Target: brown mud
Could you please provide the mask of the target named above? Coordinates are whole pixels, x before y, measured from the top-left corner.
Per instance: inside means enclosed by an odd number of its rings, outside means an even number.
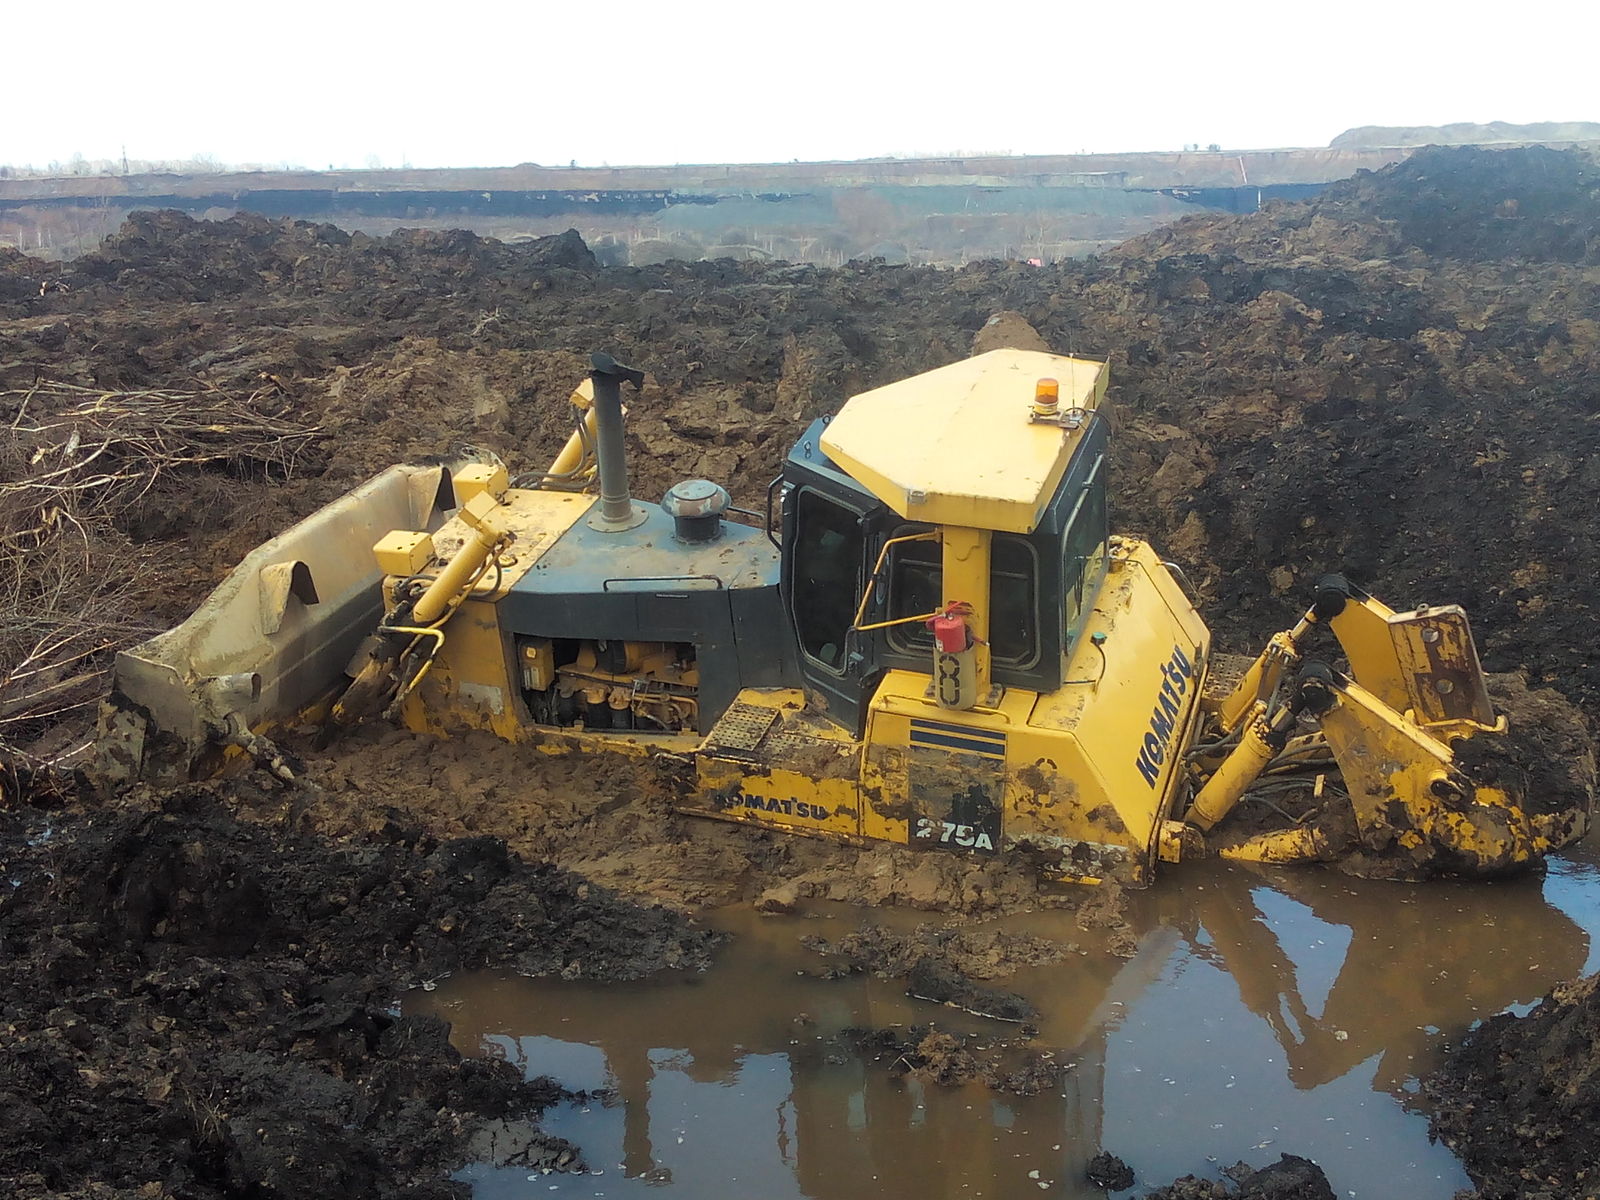
[[[578,1150],[536,1131],[535,1118],[568,1094],[551,1079],[527,1080],[509,1064],[460,1056],[439,1018],[397,1016],[390,1007],[399,991],[455,971],[501,963],[525,974],[615,980],[706,964],[718,937],[664,908],[641,908],[556,867],[526,865],[489,837],[439,842],[412,826],[391,825],[371,841],[343,845],[238,821],[211,788],[195,787],[80,814],[9,813],[0,818],[0,1108],[7,1134],[0,1156],[0,1178],[11,1196],[284,1197],[327,1195],[422,1198],[466,1195],[466,1186],[444,1183],[444,1172],[484,1153],[493,1134],[497,1159],[538,1168],[580,1169]]]
[[[436,837],[459,837],[493,832],[524,858],[555,861],[597,883],[656,901],[687,907],[753,902],[770,911],[785,911],[804,898],[979,916],[1084,904],[1115,914],[1115,897],[1051,891],[1026,862],[971,858],[892,845],[859,848],[676,813],[671,806],[685,785],[676,766],[665,760],[583,755],[555,758],[533,746],[509,744],[482,732],[441,741],[373,723],[359,728],[322,754],[311,751],[311,738],[286,743],[305,753],[308,788],[239,796],[240,809],[265,820],[286,820],[336,836],[371,835],[393,818],[415,821]]]
[[[1032,329],[1052,350],[1110,358],[1118,423],[1112,481],[1119,528],[1146,533],[1198,583],[1224,649],[1247,650],[1295,620],[1319,575],[1339,567],[1392,604],[1460,603],[1470,611],[1486,666],[1566,693],[1592,718],[1600,708],[1594,579],[1600,565],[1600,197],[1594,165],[1577,154],[1534,149],[1432,151],[1328,189],[1317,200],[1240,217],[1195,216],[1089,261],[1042,267],[988,261],[951,271],[856,263],[841,270],[723,261],[603,270],[575,234],[512,247],[464,233],[400,232],[380,240],[301,222],[138,213],[97,252],[63,265],[0,250],[0,420],[59,416],[39,382],[114,392],[224,393],[317,435],[289,461],[176,463],[99,510],[87,485],[66,509],[19,502],[26,485],[61,469],[84,472],[88,452],[69,421],[27,455],[6,457],[0,552],[9,615],[54,611],[107,634],[72,659],[0,661],[0,740],[9,747],[4,797],[50,801],[21,754],[56,755],[93,710],[24,704],[37,688],[90,687],[119,641],[181,618],[248,548],[392,462],[481,445],[522,469],[547,462],[571,426],[565,399],[591,350],[605,349],[651,373],[628,424],[635,492],[650,500],[683,476],[719,478],[753,506],[802,424],[860,390],[964,357],[979,339]],[[262,1195],[291,1194],[304,1183],[207,1097],[241,1095],[238,1112],[282,1101],[270,1070],[298,1073],[288,1095],[328,1095],[326,1138],[350,1149],[350,1194],[401,1194],[461,1149],[458,1130],[403,1139],[377,1130],[374,1103],[450,1108],[439,1053],[377,1099],[366,1081],[385,1070],[383,997],[434,966],[451,936],[407,926],[394,963],[380,922],[344,942],[302,896],[300,949],[329,955],[342,972],[325,993],[277,926],[240,952],[185,890],[191,846],[207,888],[214,855],[245,854],[268,897],[308,857],[392,853],[456,836],[491,837],[631,895],[686,905],[836,899],[966,913],[1008,912],[1050,902],[1018,864],[978,866],[892,847],[857,851],[677,818],[655,769],[562,765],[475,740],[437,744],[374,728],[309,763],[313,787],[289,798],[266,787],[237,787],[226,803],[264,823],[237,827],[215,812],[152,864],[168,889],[135,921],[106,899],[94,869],[122,809],[61,817],[50,841],[30,846],[37,815],[6,813],[5,852],[32,873],[3,900],[7,1021],[18,1033],[2,1059],[19,1128],[47,1149],[6,1165],[25,1190],[166,1185],[138,1142],[90,1157],[94,1130],[133,1122],[177,1139],[173,1188],[218,1195],[242,1169]],[[364,1015],[332,1049],[295,1031],[300,1009],[338,1002]],[[150,1062],[169,1059],[225,1070],[169,1103]],[[1509,1139],[1486,1149],[1482,1178],[1540,1147]],[[415,887],[428,904],[456,893],[421,867]],[[173,980],[144,978],[177,945],[188,956]],[[178,1043],[200,1029],[227,1047],[215,1056]],[[1599,1151],[1592,1121],[1563,1146]],[[520,1095],[474,1110],[538,1108]],[[101,978],[116,968],[143,991]],[[272,986],[251,966],[270,959]]]

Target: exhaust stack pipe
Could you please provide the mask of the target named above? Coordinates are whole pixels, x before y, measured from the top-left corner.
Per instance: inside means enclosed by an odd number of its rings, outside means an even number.
[[[621,385],[625,380],[642,389],[644,373],[617,363],[608,353],[594,353],[591,358],[597,440],[596,451],[601,493],[598,510],[587,520],[590,527],[603,532],[619,532],[636,527],[646,519],[646,509],[632,504],[629,493],[623,427]]]

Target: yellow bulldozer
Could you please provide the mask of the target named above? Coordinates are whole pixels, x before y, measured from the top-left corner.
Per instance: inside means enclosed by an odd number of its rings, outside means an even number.
[[[1143,540],[1109,531],[1107,364],[1033,351],[997,350],[857,395],[800,435],[759,512],[736,509],[721,485],[690,479],[649,505],[628,494],[622,390],[644,376],[600,354],[574,396],[575,432],[549,469],[514,478],[497,459],[395,467],[254,551],[188,622],[120,655],[99,738],[103,768],[110,777],[191,778],[248,755],[288,775],[273,731],[317,721],[329,740],[357,722],[386,716],[422,733],[484,730],[555,753],[670,753],[693,765],[678,806],[685,812],[848,842],[885,841],[958,856],[1028,855],[1051,880],[1148,885],[1162,863],[1206,852],[1275,863],[1360,856],[1370,869],[1398,875],[1495,874],[1531,865],[1588,829],[1590,792],[1530,797],[1513,739],[1491,701],[1465,614],[1453,605],[1397,613],[1338,576],[1325,578],[1302,616],[1253,659],[1217,654],[1180,571]],[[1309,659],[1307,648],[1325,626],[1328,662]]]

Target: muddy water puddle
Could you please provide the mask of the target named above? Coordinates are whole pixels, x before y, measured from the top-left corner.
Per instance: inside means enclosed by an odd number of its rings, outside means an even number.
[[[804,916],[769,918],[731,909],[711,918],[735,935],[708,973],[609,987],[486,975],[445,980],[407,1005],[447,1017],[462,1051],[508,1058],[528,1072],[613,1095],[548,1112],[544,1127],[579,1144],[595,1174],[574,1176],[478,1165],[465,1170],[477,1197],[662,1195],[838,1198],[1100,1196],[1083,1178],[1086,1160],[1102,1147],[1124,1158],[1139,1176],[1133,1195],[1187,1173],[1210,1177],[1239,1158],[1260,1167],[1288,1151],[1320,1162],[1339,1196],[1447,1199],[1470,1182],[1450,1152],[1429,1142],[1416,1086],[1446,1040],[1483,1016],[1530,1005],[1556,982],[1600,967],[1600,848],[1590,843],[1539,878],[1498,884],[1406,886],[1348,880],[1328,873],[1267,871],[1204,863],[1172,872],[1152,891],[1130,896],[1128,915],[1139,949],[1126,961],[1105,953],[1104,935],[1080,928],[1072,912],[1026,913],[997,923],[1074,946],[1066,960],[996,981],[1025,995],[1040,1011],[1034,1043],[1071,1064],[1060,1087],[1032,1097],[997,1093],[977,1084],[941,1088],[861,1057],[838,1033],[849,1027],[923,1024],[988,1040],[1018,1036],[1018,1028],[905,997],[901,981],[812,978],[825,962],[799,943],[808,934],[834,939],[866,921],[903,926],[941,917],[825,906]]]

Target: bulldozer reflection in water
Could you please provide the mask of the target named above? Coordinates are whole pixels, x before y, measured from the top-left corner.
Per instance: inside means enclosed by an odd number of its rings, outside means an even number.
[[[1589,935],[1544,899],[1537,881],[1424,889],[1210,865],[1192,869],[1191,886],[1133,896],[1130,917],[1145,936],[1130,962],[1095,953],[1029,972],[1017,982],[1040,1003],[1036,1047],[1054,1047],[1068,1066],[1061,1088],[1026,1097],[920,1081],[890,1061],[864,1061],[831,1035],[843,1028],[935,1021],[943,1028],[974,1031],[976,1042],[1016,1035],[1016,1028],[907,1000],[898,982],[796,979],[818,961],[795,950],[796,923],[747,920],[711,976],[677,983],[598,988],[516,979],[459,978],[412,1003],[447,1015],[462,1050],[509,1056],[532,1075],[552,1070],[544,1037],[599,1048],[605,1073],[583,1084],[613,1086],[622,1107],[620,1145],[607,1144],[592,1116],[558,1126],[611,1175],[614,1149],[628,1178],[695,1189],[736,1177],[738,1193],[843,1200],[889,1195],[945,1198],[1039,1194],[1101,1195],[1083,1182],[1086,1163],[1103,1147],[1126,1158],[1151,1186],[1156,1168],[1205,1173],[1205,1160],[1260,1159],[1260,1127],[1304,1130],[1304,1144],[1287,1131],[1270,1150],[1310,1155],[1324,1167],[1339,1192],[1446,1197],[1463,1182],[1447,1151],[1428,1147],[1423,1122],[1400,1117],[1444,1038],[1583,969]],[[1213,965],[1236,985],[1238,997],[1193,979],[1196,962]],[[1060,913],[1021,918],[1035,932],[1059,931]],[[491,1172],[477,1177],[483,1195],[496,1195]],[[594,1190],[618,1195],[614,1177]],[[1372,1103],[1374,1091],[1398,1102]]]
[[[1351,883],[1292,873],[1273,873],[1269,880],[1242,870],[1195,906],[1176,912],[1156,901],[1174,919],[1194,955],[1219,967],[1237,983],[1242,1002],[1269,1027],[1285,1053],[1288,1078],[1299,1090],[1313,1090],[1379,1054],[1373,1085],[1402,1099],[1412,1096],[1407,1084],[1436,1055],[1443,1041],[1506,1007],[1538,1001],[1553,983],[1583,972],[1590,936],[1567,914],[1547,905],[1534,881],[1501,883],[1484,899],[1458,883],[1425,893],[1397,885]],[[1315,1013],[1298,983],[1305,959],[1321,957],[1309,946],[1291,957],[1281,939],[1284,897],[1300,904],[1319,926],[1348,930],[1349,939],[1336,975]],[[1276,901],[1272,919],[1262,907],[1266,899]]]
[[[513,479],[497,461],[395,468],[253,552],[186,624],[120,655],[98,745],[109,778],[187,779],[242,751],[282,775],[294,769],[268,738],[272,728],[316,718],[327,736],[382,714],[429,735],[483,730],[554,753],[672,754],[694,765],[680,811],[847,843],[884,842],[970,858],[1022,853],[1050,880],[1148,886],[1160,864],[1209,853],[1262,862],[1358,860],[1364,873],[1492,875],[1530,867],[1587,830],[1594,782],[1593,743],[1574,735],[1563,776],[1548,746],[1521,744],[1490,696],[1464,612],[1451,605],[1396,612],[1337,575],[1320,583],[1312,606],[1253,659],[1219,655],[1178,571],[1141,538],[1111,534],[1107,495],[1107,364],[1033,351],[998,350],[853,396],[834,418],[814,421],[789,452],[755,525],[732,523],[729,493],[704,479],[676,484],[657,507],[630,498],[623,452],[622,386],[645,378],[601,355],[578,393],[579,426],[548,470]],[[1315,661],[1313,637],[1321,632],[1342,666]],[[1251,799],[1254,824],[1236,820]]]

